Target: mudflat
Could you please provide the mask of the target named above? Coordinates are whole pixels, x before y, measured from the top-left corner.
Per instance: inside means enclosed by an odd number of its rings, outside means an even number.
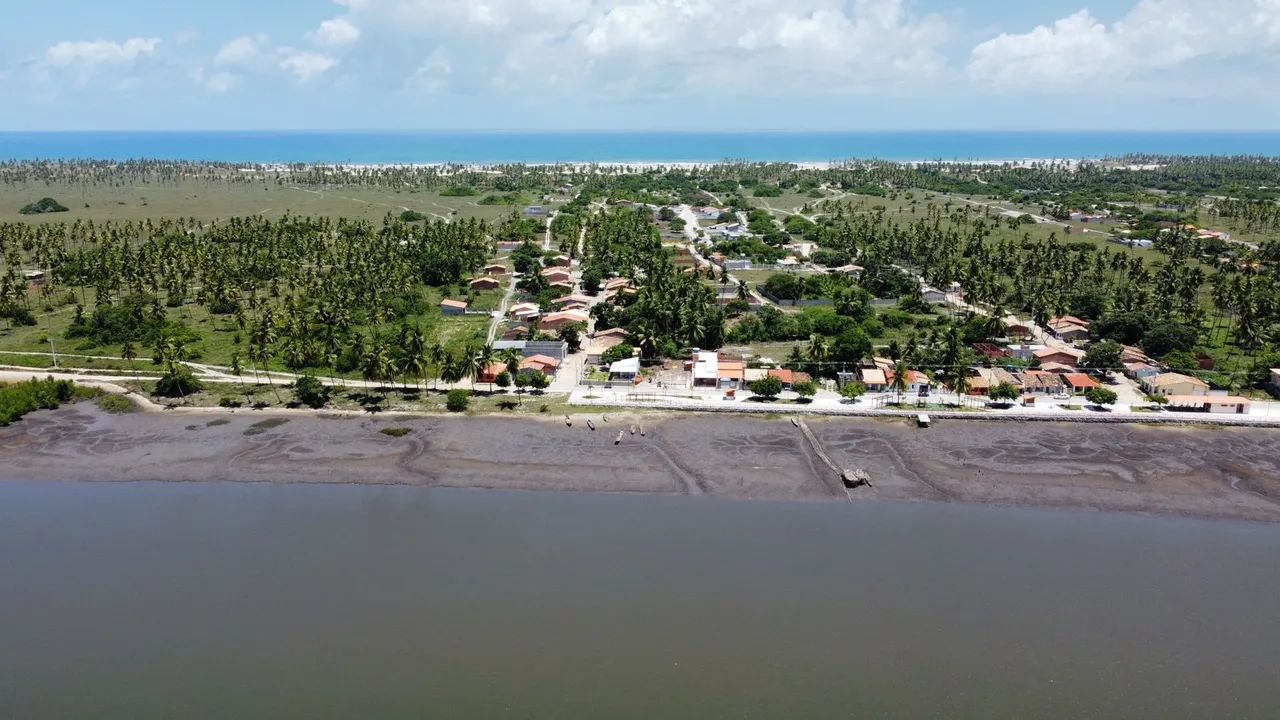
[[[387,417],[191,413],[110,415],[86,404],[32,414],[0,432],[0,481],[122,481],[400,484],[448,487],[706,495],[747,499],[852,501],[886,499],[1075,508],[1280,522],[1280,432],[1264,429],[948,421],[922,431],[905,422],[874,419],[811,419],[808,423],[828,456],[841,467],[867,469],[874,485],[847,491],[802,433],[786,419],[742,416],[594,416],[594,433],[580,415],[569,428],[562,419],[531,420],[496,417],[391,418]]]

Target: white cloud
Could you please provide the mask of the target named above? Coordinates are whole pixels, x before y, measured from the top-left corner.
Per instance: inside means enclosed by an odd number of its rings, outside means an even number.
[[[345,18],[340,17],[323,21],[314,32],[308,35],[317,44],[334,47],[348,45],[357,41],[361,35],[361,30]]]
[[[158,38],[144,38],[138,37],[126,40],[122,43],[104,40],[86,41],[66,41],[57,43],[46,50],[44,60],[47,65],[57,67],[81,66],[90,68],[105,64],[125,64],[146,56],[152,56],[161,42]]]
[[[266,53],[266,49],[269,45],[269,38],[262,34],[254,36],[242,36],[234,38],[221,48],[214,58],[214,64],[224,66],[238,66],[247,65],[261,59]]]
[[[279,50],[278,68],[293,74],[299,82],[305,83],[335,67],[339,62],[335,59],[322,54],[304,51],[286,47]]]
[[[1126,16],[1108,27],[1085,10],[1021,34],[1003,34],[974,47],[967,70],[972,79],[1007,90],[1046,85],[1061,91],[1063,83],[1118,81],[1142,74],[1176,68],[1193,61],[1270,53],[1280,42],[1280,0],[1140,0]]]

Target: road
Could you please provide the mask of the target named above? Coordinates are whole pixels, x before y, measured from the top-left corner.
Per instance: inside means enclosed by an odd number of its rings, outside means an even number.
[[[681,205],[676,208],[678,216],[685,221],[685,234],[689,241],[687,247],[701,268],[714,267],[710,260],[703,256],[700,252],[697,245],[697,232],[699,228],[698,220],[691,207],[687,205]],[[748,292],[756,301],[762,305],[773,303],[748,284]],[[728,273],[730,283],[736,287],[740,280],[731,273]]]

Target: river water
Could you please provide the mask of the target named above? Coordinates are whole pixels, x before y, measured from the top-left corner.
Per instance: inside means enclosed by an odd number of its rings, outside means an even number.
[[[180,484],[0,483],[0,718],[187,718],[470,717],[483,718],[736,718],[973,717],[1268,718],[1280,713],[1280,526],[930,504],[784,504],[665,497],[452,491],[414,488]]]

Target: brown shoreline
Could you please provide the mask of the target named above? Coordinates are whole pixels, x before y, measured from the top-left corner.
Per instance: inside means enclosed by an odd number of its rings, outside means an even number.
[[[1275,431],[1250,428],[1186,428],[1065,423],[981,423],[947,420],[924,432],[896,419],[808,419],[828,454],[840,465],[868,469],[875,485],[845,493],[796,428],[785,419],[734,415],[610,416],[611,423],[596,415],[597,432],[589,432],[581,415],[567,428],[562,420],[489,417],[374,418],[291,415],[277,427],[253,427],[274,416],[259,413],[166,415],[147,413],[113,416],[85,404],[34,414],[0,432],[0,480],[161,481],[394,484],[488,489],[584,491],[709,495],[747,499],[833,501],[875,499],[1075,508],[1280,523],[1280,464]],[[387,428],[412,428],[400,439],[378,432]],[[634,422],[644,422],[645,437],[628,432]],[[621,445],[613,445],[619,429],[625,431]]]

